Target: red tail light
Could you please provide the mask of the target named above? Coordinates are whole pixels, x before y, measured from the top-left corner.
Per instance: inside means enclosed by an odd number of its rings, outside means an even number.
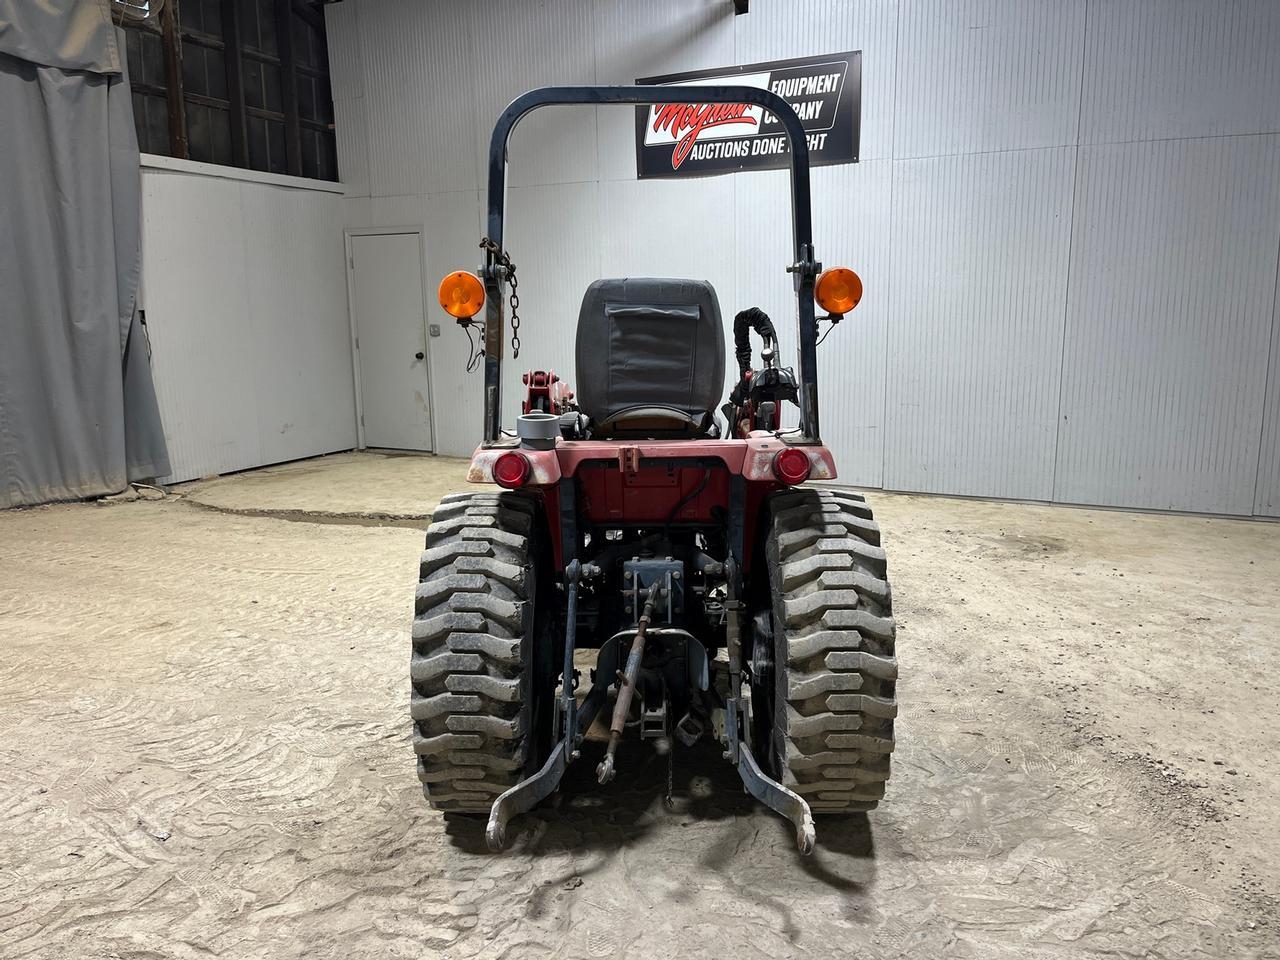
[[[811,469],[811,465],[808,455],[803,451],[792,447],[781,451],[774,457],[773,470],[778,480],[787,485],[797,485],[808,479]]]
[[[528,480],[531,470],[528,459],[522,454],[514,452],[508,452],[503,454],[495,461],[493,469],[493,476],[496,483],[504,488],[513,489],[523,486]]]

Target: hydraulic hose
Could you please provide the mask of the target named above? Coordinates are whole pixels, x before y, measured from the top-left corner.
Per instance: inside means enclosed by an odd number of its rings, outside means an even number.
[[[749,332],[752,328],[763,339],[777,342],[777,336],[770,317],[758,307],[750,307],[736,314],[734,324],[735,355],[739,366],[740,381],[752,367],[752,358]]]

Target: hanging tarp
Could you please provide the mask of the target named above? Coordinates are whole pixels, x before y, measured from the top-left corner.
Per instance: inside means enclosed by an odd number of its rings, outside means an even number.
[[[129,481],[167,475],[169,467],[145,346],[136,311],[140,258],[140,178],[137,145],[120,38],[111,23],[108,0],[0,0],[0,273],[0,507],[97,496],[122,490]]]

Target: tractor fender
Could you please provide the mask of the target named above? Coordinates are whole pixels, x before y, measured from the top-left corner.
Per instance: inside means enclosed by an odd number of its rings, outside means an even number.
[[[477,448],[472,457],[467,478],[469,483],[491,484],[495,483],[493,473],[494,464],[499,457],[507,453],[515,452],[524,456],[530,465],[529,486],[550,486],[555,484],[561,479],[562,473],[555,449],[539,450],[522,447],[507,447],[487,448],[482,446]]]
[[[704,450],[724,456],[724,447],[743,445],[747,448],[742,464],[742,474],[747,481],[774,481],[773,462],[778,452],[790,446],[766,431],[757,431],[745,441],[688,441],[678,444],[646,444],[646,455],[674,455],[678,447],[681,454],[690,455]],[[504,447],[488,448],[481,446],[473,454],[467,478],[470,483],[494,483],[493,467],[498,457],[509,452],[518,452],[528,460],[530,467],[529,486],[548,486],[556,484],[564,474],[557,449],[539,450],[522,447]],[[837,476],[834,458],[826,446],[794,446],[804,452],[811,461],[811,480],[834,480]],[[604,459],[601,455],[605,449],[615,457],[618,444],[576,443],[563,446],[561,453],[569,454],[570,450],[579,457],[570,456],[570,473],[574,472],[578,459]]]
[[[833,456],[825,446],[791,445],[779,440],[774,434],[764,431],[755,431],[746,439],[747,451],[743,466],[743,477],[749,481],[772,481],[776,478],[773,469],[774,458],[780,451],[789,447],[803,451],[809,458],[811,465],[810,480],[834,480],[837,474]]]

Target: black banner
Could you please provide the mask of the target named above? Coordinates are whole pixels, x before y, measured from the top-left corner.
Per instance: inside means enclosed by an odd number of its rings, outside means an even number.
[[[788,167],[790,144],[782,126],[761,107],[747,104],[659,104],[636,109],[637,172],[640,178],[705,176],[747,170]],[[637,79],[638,84],[677,85],[704,84],[735,84],[768,89],[783,97],[797,112],[807,133],[811,166],[858,162],[860,125],[860,51]]]

